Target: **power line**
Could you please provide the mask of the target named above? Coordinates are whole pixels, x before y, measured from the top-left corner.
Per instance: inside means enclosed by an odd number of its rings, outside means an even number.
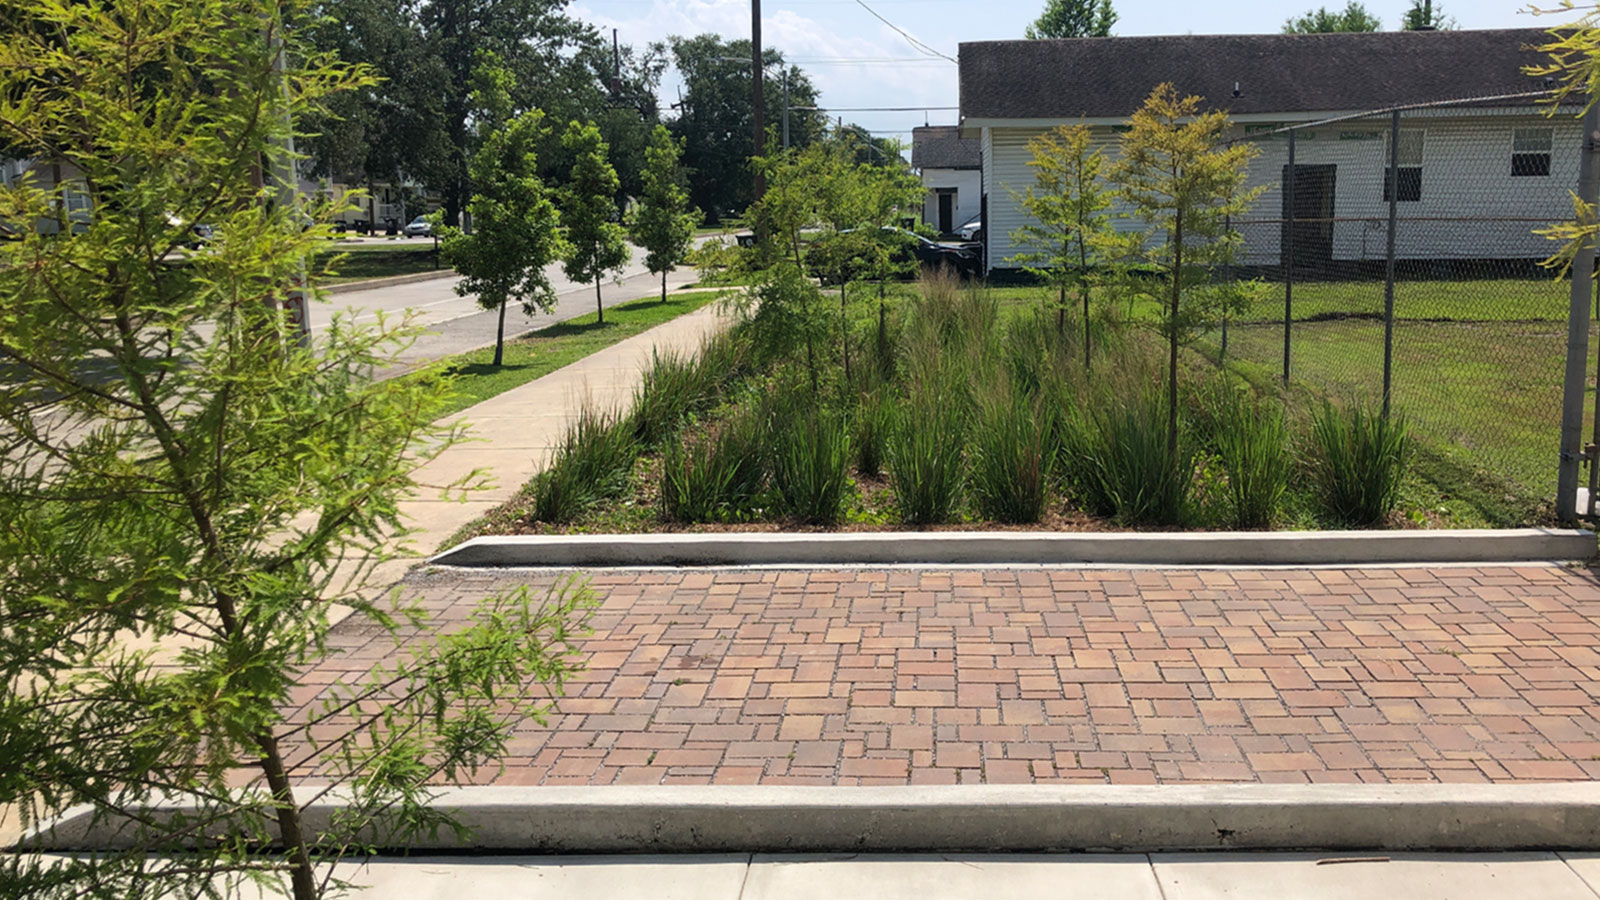
[[[842,107],[792,106],[790,110],[799,111],[845,112],[907,112],[930,111],[958,111],[960,106],[920,106],[898,107]]]
[[[958,64],[957,60],[925,44],[884,17],[865,3],[864,0],[856,0],[856,3],[866,10],[873,16],[906,39],[914,48],[929,55],[939,57],[954,64]]]

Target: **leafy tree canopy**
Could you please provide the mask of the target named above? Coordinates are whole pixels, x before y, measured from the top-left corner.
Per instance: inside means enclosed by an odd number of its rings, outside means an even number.
[[[608,148],[596,125],[573,120],[561,137],[563,147],[574,160],[569,179],[562,192],[563,220],[567,229],[567,247],[562,261],[566,275],[576,281],[594,281],[596,292],[598,320],[603,324],[604,316],[600,282],[607,273],[620,271],[630,258],[625,229],[618,222],[613,199],[618,187],[618,175],[608,159]]]
[[[1039,18],[1026,27],[1025,36],[1029,39],[1046,39],[1092,37],[1108,37],[1118,18],[1110,0],[1046,0],[1046,5]]]
[[[646,153],[647,163],[643,174],[644,190],[629,222],[631,239],[646,250],[646,265],[650,272],[662,275],[662,301],[666,300],[666,274],[674,270],[689,251],[700,216],[699,211],[690,207],[680,162],[682,142],[674,138],[664,126],[657,125]]]
[[[1444,14],[1442,8],[1431,0],[1412,0],[1411,5],[1402,16],[1401,25],[1403,30],[1417,31],[1422,30],[1453,30],[1459,27],[1455,19]]]
[[[1382,29],[1381,20],[1369,12],[1359,0],[1351,0],[1343,10],[1330,10],[1324,6],[1287,20],[1283,27],[1284,34],[1296,34],[1354,32],[1374,32]]]

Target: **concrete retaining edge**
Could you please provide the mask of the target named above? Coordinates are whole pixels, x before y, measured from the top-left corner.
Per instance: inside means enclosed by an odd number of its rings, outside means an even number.
[[[1596,534],[1587,530],[1533,528],[1496,530],[1146,533],[970,532],[637,534],[494,536],[476,537],[430,558],[430,564],[471,567],[948,564],[1295,565],[1351,565],[1417,563],[1563,561],[1591,559],[1597,552]]]
[[[1105,850],[1136,852],[1219,849],[1392,850],[1600,850],[1600,782],[1513,785],[1179,785],[1175,786],[999,785],[907,787],[678,786],[612,787],[471,787],[440,790],[432,804],[472,830],[467,840],[457,840],[449,830],[398,846],[374,837],[380,849],[427,851],[512,851],[536,853],[633,852],[879,852]],[[131,830],[68,815],[49,832],[32,834],[23,846],[56,850],[124,849],[136,839]],[[320,829],[340,804],[332,793],[306,809],[308,827]]]
[[[440,279],[451,277],[457,274],[453,269],[446,268],[440,270],[327,285],[322,288],[323,293],[332,295]]]

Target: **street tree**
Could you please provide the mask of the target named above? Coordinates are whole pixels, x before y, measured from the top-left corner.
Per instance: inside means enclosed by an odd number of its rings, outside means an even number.
[[[660,275],[662,280],[661,297],[663,304],[667,298],[666,276],[682,262],[692,245],[695,230],[701,219],[701,212],[689,206],[680,159],[683,143],[672,136],[665,126],[657,125],[646,153],[647,164],[642,175],[644,189],[629,223],[632,241],[646,250],[646,265],[649,271]]]
[[[1110,0],[1046,0],[1045,6],[1038,19],[1026,27],[1025,36],[1029,39],[1048,39],[1110,36],[1111,30],[1118,18]]]
[[[441,226],[441,251],[446,262],[464,276],[454,287],[458,296],[476,295],[481,307],[498,311],[494,366],[503,365],[505,311],[508,302],[516,301],[527,314],[554,309],[556,297],[544,269],[561,256],[560,217],[551,195],[538,175],[536,147],[544,136],[543,113],[535,110],[517,116],[507,125],[490,132],[474,156],[470,172],[476,191],[467,206],[474,226],[471,234],[447,225]]]
[[[567,277],[580,282],[593,281],[596,289],[597,319],[602,325],[604,320],[601,284],[605,274],[620,272],[630,256],[625,229],[618,223],[613,199],[618,187],[618,177],[608,158],[608,148],[595,125],[573,120],[562,136],[563,147],[575,158],[569,179],[562,192],[563,220],[567,230],[563,264]]]
[[[374,563],[390,557],[403,499],[417,489],[416,469],[462,437],[460,427],[436,423],[449,384],[435,372],[375,381],[369,375],[417,332],[403,325],[362,326],[335,316],[303,340],[293,293],[305,258],[332,233],[324,220],[304,229],[297,202],[263,202],[259,174],[288,170],[295,122],[342,92],[371,87],[370,73],[320,55],[301,41],[311,10],[301,0],[104,0],[91,4],[6,0],[3,17],[37,26],[0,30],[0,143],[67,171],[93,210],[68,241],[26,230],[0,247],[0,523],[0,813],[39,826],[70,810],[118,832],[114,848],[73,856],[0,854],[0,897],[245,896],[257,886],[311,900],[338,886],[326,864],[379,840],[394,847],[452,823],[429,804],[430,785],[460,781],[502,754],[514,725],[538,717],[573,666],[572,645],[587,593],[569,582],[546,596],[521,590],[488,599],[468,625],[434,640],[427,612],[366,584]],[[396,641],[395,661],[301,697],[297,678],[323,655],[339,605],[354,611],[348,626]],[[48,216],[67,188],[26,176],[0,189],[0,220],[27,224]],[[340,814],[312,831],[301,811],[328,790],[340,790]],[[216,222],[222,236],[206,253],[185,254],[190,222]],[[150,811],[160,798],[183,804],[170,815]],[[286,72],[275,72],[274,43],[282,40]]]
[[[674,37],[669,40],[674,66],[685,82],[679,116],[669,124],[675,136],[685,139],[683,160],[688,172],[690,200],[713,224],[755,202],[751,157],[769,155],[776,147],[755,147],[751,102],[751,43],[747,40],[726,40],[712,33],[689,38]],[[772,139],[780,142],[784,108],[781,86],[787,73],[790,106],[814,108],[790,112],[790,147],[804,147],[823,137],[824,117],[813,109],[819,105],[816,87],[801,68],[785,64],[783,54],[769,47],[762,49],[768,88],[764,94],[764,121],[773,126]]]
[[[1361,32],[1375,32],[1382,29],[1381,19],[1369,12],[1359,0],[1351,0],[1343,10],[1331,10],[1325,6],[1310,10],[1299,16],[1288,19],[1283,26],[1283,34],[1295,34]]]
[[[1113,239],[1108,212],[1113,202],[1112,189],[1104,182],[1105,154],[1092,146],[1092,132],[1084,123],[1075,126],[1061,125],[1028,141],[1035,181],[1017,199],[1033,220],[1012,233],[1013,241],[1030,249],[1010,259],[1057,287],[1057,330],[1065,331],[1068,288],[1076,288],[1082,315],[1084,364],[1087,369],[1091,360],[1091,298],[1094,271],[1101,265],[1101,253]]]
[[[1442,9],[1431,0],[1411,0],[1411,4],[1402,16],[1401,24],[1402,30],[1415,31],[1432,31],[1453,30],[1458,27],[1456,20],[1452,17],[1445,15]]]
[[[1241,238],[1227,226],[1229,217],[1240,217],[1263,190],[1246,188],[1249,162],[1261,152],[1252,142],[1226,143],[1225,134],[1231,123],[1225,111],[1201,111],[1202,97],[1181,95],[1166,82],[1156,87],[1130,119],[1128,130],[1121,135],[1119,156],[1108,166],[1108,178],[1140,227],[1108,242],[1109,256],[1125,264],[1119,287],[1131,296],[1147,298],[1161,308],[1156,327],[1168,344],[1167,400],[1169,453],[1176,459],[1178,447],[1178,350],[1223,315],[1239,310],[1256,294],[1257,285],[1217,279],[1217,267],[1233,260]]]

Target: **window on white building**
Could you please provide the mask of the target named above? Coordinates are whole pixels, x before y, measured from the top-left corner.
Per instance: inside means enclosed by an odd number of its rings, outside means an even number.
[[[1514,128],[1512,146],[1511,173],[1512,177],[1525,177],[1546,176],[1550,175],[1551,156],[1553,144],[1553,128],[1547,127]]]
[[[1397,185],[1397,201],[1402,202],[1417,202],[1421,200],[1424,130],[1400,130],[1396,150],[1397,174],[1392,181],[1389,168],[1385,165],[1383,192],[1383,201],[1390,201],[1390,183]],[[1386,164],[1389,157],[1386,146]]]

